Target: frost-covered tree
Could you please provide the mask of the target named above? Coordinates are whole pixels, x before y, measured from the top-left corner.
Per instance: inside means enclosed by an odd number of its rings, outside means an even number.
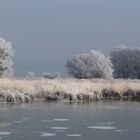
[[[92,50],[91,52],[78,55],[75,56],[71,59],[67,61],[66,66],[68,73],[77,78],[101,78],[108,79],[112,78],[112,71],[113,73],[112,65],[108,57],[106,57],[99,51]]]
[[[11,77],[13,74],[13,67],[12,69],[13,64],[13,60],[12,59],[14,55],[14,52],[13,47],[12,47],[10,42],[8,42],[2,38],[0,38],[0,75],[1,79],[3,77]]]
[[[111,60],[114,68],[114,72],[113,74],[115,78],[123,78],[127,79],[128,78],[132,79],[136,78],[136,79],[138,78],[139,80],[140,76],[140,48],[133,48],[127,47],[123,45],[120,45],[111,50],[110,57]]]

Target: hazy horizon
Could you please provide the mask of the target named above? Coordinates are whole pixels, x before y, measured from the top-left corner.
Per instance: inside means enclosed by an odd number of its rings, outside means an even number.
[[[140,47],[140,42],[139,38],[140,34],[140,27],[139,29],[140,21],[140,1],[136,0],[132,1],[128,0],[120,0],[116,1],[108,0],[68,0],[70,1],[62,0],[40,0],[42,1],[36,0],[37,1],[32,0],[28,1],[26,0],[22,1],[16,0],[8,1],[10,0],[1,0],[0,7],[0,36],[8,41],[12,41],[12,45],[15,49],[16,52],[14,60],[14,74],[17,76],[21,76],[25,75],[28,71],[32,71],[39,75],[40,75],[44,72],[59,72],[63,75],[65,75],[65,62],[71,57],[77,54],[88,52],[92,49],[100,50],[107,55],[112,47],[120,44],[124,44],[127,46],[136,47],[134,46]]]

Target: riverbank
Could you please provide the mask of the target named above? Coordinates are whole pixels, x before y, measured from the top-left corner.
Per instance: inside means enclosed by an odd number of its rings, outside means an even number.
[[[113,80],[93,79],[80,79],[82,80],[77,79],[73,79],[67,78],[69,79],[55,79],[51,80],[47,79],[29,80],[23,79],[18,80],[16,79],[0,79],[0,101],[7,102],[31,102],[37,99],[43,99],[48,101],[53,100],[63,100],[65,99],[71,101],[94,101],[107,99],[120,100],[131,100],[135,99],[139,100],[140,98],[140,80],[121,80],[123,79],[117,80]]]

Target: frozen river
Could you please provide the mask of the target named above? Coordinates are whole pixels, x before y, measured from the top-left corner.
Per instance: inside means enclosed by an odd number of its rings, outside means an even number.
[[[67,103],[61,102],[53,103],[41,103],[19,104],[8,104],[0,103],[0,139],[5,140],[46,140],[44,139],[51,140],[94,140],[126,140],[124,139],[130,140],[134,139],[135,140],[140,140],[140,102],[118,102],[102,101],[104,102],[84,103]]]

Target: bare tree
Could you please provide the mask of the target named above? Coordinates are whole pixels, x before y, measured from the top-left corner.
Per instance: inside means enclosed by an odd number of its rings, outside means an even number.
[[[0,75],[1,79],[3,77],[11,77],[13,74],[13,70],[12,65],[13,67],[13,61],[12,59],[14,55],[14,51],[12,45],[11,47],[11,42],[8,42],[2,38],[0,38]]]
[[[99,51],[92,50],[90,53],[86,53],[74,56],[73,58],[67,61],[66,66],[68,73],[77,78],[101,78],[108,79],[112,78],[112,71],[113,73],[112,65],[108,57],[106,57]]]
[[[114,68],[114,73],[113,73],[115,78],[127,78],[125,79],[129,78],[132,79],[136,78],[136,79],[138,78],[139,80],[140,76],[140,48],[133,48],[127,47],[123,45],[120,45],[111,50],[110,57],[111,60]]]

